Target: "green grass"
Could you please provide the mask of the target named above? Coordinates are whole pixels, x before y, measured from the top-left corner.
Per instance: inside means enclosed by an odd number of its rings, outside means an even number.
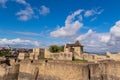
[[[75,59],[74,62],[89,62],[87,60]]]
[[[9,53],[0,53],[0,56],[11,56],[11,54]]]

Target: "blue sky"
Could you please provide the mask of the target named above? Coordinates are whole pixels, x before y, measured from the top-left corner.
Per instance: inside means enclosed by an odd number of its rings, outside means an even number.
[[[119,46],[120,32],[120,9],[119,11],[120,5],[119,6],[120,0],[68,0],[0,0],[0,46],[5,46],[9,45],[13,47],[25,47],[29,48],[36,47],[45,47],[47,48],[48,46],[56,44],[57,45],[62,45],[68,42],[72,43],[77,40],[78,40],[84,45],[85,49],[85,51],[92,52],[103,52],[107,51],[116,52],[120,50]]]

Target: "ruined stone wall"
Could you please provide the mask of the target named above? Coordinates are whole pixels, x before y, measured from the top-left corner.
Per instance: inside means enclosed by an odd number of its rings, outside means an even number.
[[[54,53],[52,53],[47,49],[45,49],[45,58],[49,58],[51,53],[52,54]]]
[[[108,54],[106,55],[108,59],[117,60],[115,61],[120,61],[120,53],[116,53],[118,54]]]
[[[8,71],[5,77],[4,76],[4,80],[17,80],[18,79],[19,69],[19,64],[15,65],[7,67],[7,71]]]
[[[83,60],[94,61],[95,59],[94,60],[94,55],[91,54],[83,53],[82,58]]]
[[[18,59],[23,60],[25,59],[25,53],[19,53],[18,58]]]
[[[53,53],[46,49],[45,50],[45,58],[52,58],[54,60],[71,60],[72,62],[72,52],[67,53],[63,52]]]
[[[105,61],[97,63],[82,63],[78,62],[64,61],[53,61],[53,60],[46,62],[43,60],[37,61],[39,60],[34,61],[26,60],[24,61],[23,61],[19,64],[21,65],[17,64],[10,66],[4,65],[0,65],[0,80],[120,80],[120,62],[114,61]]]
[[[20,71],[18,80],[88,80],[88,66],[85,65],[87,64],[81,64],[70,62],[53,61],[49,61],[46,63],[47,62],[43,62],[35,63],[37,62],[29,63],[31,62],[25,63],[21,63],[20,66]]]
[[[64,46],[64,51],[65,53],[69,53],[70,52],[68,47],[67,49],[66,47],[66,43]]]
[[[72,61],[72,53],[54,53],[56,54],[51,54],[50,57],[51,58],[54,60],[68,60]]]
[[[83,53],[82,56],[83,61],[84,60],[88,60],[89,62],[93,62],[106,60],[111,60],[106,57],[108,56],[103,55],[93,54]]]
[[[120,80],[120,62],[117,62],[111,61],[109,62],[104,62],[97,64],[90,64],[89,67],[89,75],[90,73],[89,77],[90,75],[90,80]]]
[[[83,52],[81,47],[72,47],[74,48],[74,52],[78,54],[77,55],[81,56]]]
[[[19,69],[19,64],[10,66],[8,66],[4,64],[2,65],[0,65],[0,80],[17,80],[18,79]]]
[[[112,61],[108,62],[110,61],[105,62],[95,63],[88,63],[90,64],[84,63],[79,63],[67,61],[66,62],[62,61],[51,61],[45,62],[43,61],[39,62],[41,61],[36,61],[32,63],[31,62],[23,63],[21,63],[20,68],[19,76],[19,80],[120,80],[120,62]],[[26,66],[26,67],[24,66],[25,64]]]
[[[6,75],[6,68],[5,70],[4,65],[0,65],[0,80],[3,80],[4,78],[5,73]]]

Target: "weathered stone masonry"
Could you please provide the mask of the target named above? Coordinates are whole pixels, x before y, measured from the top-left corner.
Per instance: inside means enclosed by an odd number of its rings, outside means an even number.
[[[19,64],[15,64],[11,66],[0,66],[0,80],[120,80],[120,62],[112,61],[106,61],[98,63],[83,63],[67,61],[47,61],[49,62],[41,61],[35,61],[31,62],[30,60],[27,60],[23,61]]]

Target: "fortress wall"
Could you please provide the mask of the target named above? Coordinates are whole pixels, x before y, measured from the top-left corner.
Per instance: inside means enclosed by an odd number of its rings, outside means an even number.
[[[63,52],[53,53],[51,52],[47,49],[45,49],[45,58],[52,58],[54,60],[72,60],[72,53],[71,52],[67,53]]]
[[[34,80],[38,79],[39,80],[120,80],[120,62],[112,61],[103,62],[97,63],[92,63],[86,64],[88,63],[82,63],[66,61],[65,62],[63,61],[48,61],[47,63],[43,61],[36,61],[32,63],[29,62],[25,63],[21,63],[20,66],[19,80]]]
[[[44,60],[36,61],[31,62],[30,60],[25,60],[20,63],[20,64],[21,65],[17,64],[10,66],[4,65],[0,65],[0,80],[120,80],[120,62],[116,61],[105,61],[97,63],[83,63],[67,61],[53,61],[53,60],[46,62]]]
[[[68,60],[72,61],[72,54],[70,53],[61,53],[63,52],[59,53],[51,54],[50,57],[54,60]]]
[[[111,57],[109,58],[117,61],[120,61],[120,54],[112,54],[108,57]]]
[[[6,73],[6,72],[5,68],[1,65],[0,66],[0,80],[3,80]]]
[[[17,80],[19,72],[19,65],[8,66],[4,64],[3,66],[0,66],[0,80]]]
[[[108,62],[106,63],[92,64],[89,65],[90,73],[90,80],[120,80],[120,62]]]
[[[8,71],[6,75],[4,80],[17,80],[18,79],[19,69],[19,64],[11,66],[9,66],[7,67],[7,71]]]
[[[65,63],[67,62],[52,61],[49,62],[45,63],[47,62],[32,63],[21,63],[20,66],[19,80],[37,80],[35,79],[42,80],[88,80],[88,68],[86,64],[81,64],[69,62]],[[29,68],[29,69],[26,68],[30,67]],[[24,66],[25,64],[25,68]]]

